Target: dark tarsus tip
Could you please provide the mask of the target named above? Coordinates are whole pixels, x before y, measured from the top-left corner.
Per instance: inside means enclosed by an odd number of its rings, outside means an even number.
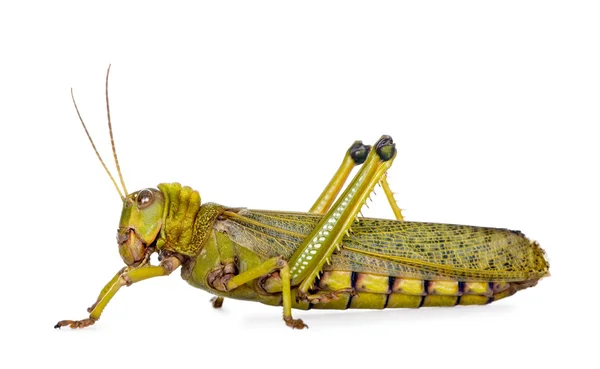
[[[362,144],[362,141],[357,141],[349,148],[349,153],[351,157],[354,161],[356,165],[358,165],[363,164],[367,157],[371,148],[371,146]]]
[[[377,153],[383,161],[388,161],[394,156],[396,152],[395,145],[391,136],[384,135],[377,142],[375,146]]]

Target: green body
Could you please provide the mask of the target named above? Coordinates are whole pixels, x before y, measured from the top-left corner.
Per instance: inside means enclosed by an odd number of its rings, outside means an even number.
[[[358,173],[333,204],[341,186],[349,168],[345,163],[341,166],[344,175],[336,174],[310,213],[295,213],[228,208],[217,204],[201,204],[199,192],[176,183],[159,185],[157,189],[145,189],[124,196],[117,238],[120,254],[126,265],[103,288],[94,304],[88,309],[89,317],[82,320],[61,320],[54,327],[84,328],[95,323],[108,303],[120,288],[151,278],[169,275],[180,266],[183,278],[190,284],[219,296],[213,302],[213,307],[220,307],[224,297],[255,301],[270,305],[283,305],[283,321],[290,327],[300,329],[308,327],[301,320],[292,318],[292,308],[306,309],[315,308],[332,309],[365,308],[373,309],[432,306],[482,305],[511,295],[521,289],[535,285],[540,278],[548,275],[548,265],[542,249],[519,232],[502,229],[403,221],[398,206],[389,201],[399,220],[357,218],[357,214],[376,184],[381,182],[389,200],[391,194],[385,183],[385,174],[395,155],[391,138],[384,135],[369,154]],[[150,254],[159,252],[159,266],[150,264]]]
[[[535,285],[540,278],[548,275],[548,264],[539,245],[518,232],[501,229],[429,223],[405,222],[386,179],[386,174],[397,154],[392,138],[384,134],[372,147],[356,140],[348,149],[339,168],[307,214],[227,208],[216,204],[201,204],[199,192],[176,183],[160,184],[157,188],[128,193],[121,174],[114,145],[113,154],[123,192],[97,152],[73,98],[75,108],[92,146],[123,201],[123,207],[117,233],[119,252],[126,265],[102,289],[95,303],[88,309],[89,317],[82,320],[61,320],[54,327],[84,328],[96,322],[111,299],[121,288],[151,278],[169,275],[178,268],[182,267],[182,276],[189,284],[220,296],[213,301],[213,307],[220,307],[224,297],[256,301],[271,305],[283,305],[283,319],[287,326],[297,329],[308,327],[301,320],[292,318],[292,308],[326,308],[330,309],[441,306],[484,304],[510,295],[521,289]],[[381,186],[397,220],[357,218],[377,183]],[[106,84],[107,114],[112,143],[112,134],[108,101],[108,70]],[[150,255],[159,252],[160,265],[151,265]],[[355,166],[361,167],[350,182],[344,186]]]
[[[354,292],[340,294],[337,299],[322,303],[297,302],[292,298],[294,308],[331,308],[335,309],[437,306],[484,304],[510,295],[522,288],[532,286],[549,271],[541,249],[519,232],[501,229],[363,218],[358,220],[352,227],[352,233],[342,239],[341,250],[334,254],[320,277],[314,281],[311,292],[315,293],[350,289]],[[276,271],[229,291],[210,284],[211,277],[229,263],[234,267],[234,273],[239,274],[257,267],[270,258],[281,256],[287,261],[323,216],[313,214],[231,209],[215,204],[206,204],[199,207],[193,222],[183,227],[192,230],[190,237],[195,240],[184,247],[162,246],[163,251],[186,254],[182,267],[182,277],[192,285],[217,295],[231,298],[256,301],[271,305],[281,305],[281,277]],[[158,186],[171,204],[182,190],[178,184],[162,185]],[[165,216],[165,226],[169,229],[169,217]],[[177,212],[171,212],[171,219],[177,218]],[[293,298],[296,291],[292,283]],[[168,238],[168,232],[161,236]]]

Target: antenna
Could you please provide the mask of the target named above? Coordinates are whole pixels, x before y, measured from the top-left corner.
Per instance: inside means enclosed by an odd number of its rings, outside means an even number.
[[[101,163],[106,172],[109,176],[120,196],[124,202],[125,198],[122,193],[112,175],[108,169],[96,148],[96,147],[92,139],[82,118],[75,100],[72,87],[71,89],[71,96],[77,113],[80,121],[91,144],[93,149]]]
[[[120,180],[125,196],[127,196],[127,190],[123,178],[120,168],[113,136],[111,120],[110,111],[108,91],[108,85],[110,69],[111,65],[109,64],[107,71],[106,77],[105,88],[106,103],[108,123],[110,137],[113,154],[117,170]]]

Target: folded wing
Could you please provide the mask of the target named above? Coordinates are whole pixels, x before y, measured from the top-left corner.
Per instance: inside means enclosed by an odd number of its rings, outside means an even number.
[[[403,222],[392,220],[361,218],[351,228],[351,233],[343,239],[340,251],[333,254],[325,270],[342,270],[391,276],[395,277],[434,280],[484,281],[524,281],[537,279],[548,275],[548,265],[543,252],[537,243],[529,240],[520,232],[503,229],[419,222]],[[232,240],[266,257],[282,256],[289,258],[304,238],[317,223],[322,216],[306,213],[281,212],[243,209],[234,216],[226,217],[215,225],[216,229],[227,233]]]

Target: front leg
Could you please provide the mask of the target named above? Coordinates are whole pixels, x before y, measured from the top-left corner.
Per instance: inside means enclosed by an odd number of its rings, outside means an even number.
[[[96,301],[92,306],[87,308],[87,312],[90,313],[93,311],[102,298],[110,289],[117,281],[121,275],[122,274],[128,270],[128,267],[124,267],[118,271],[115,275],[104,287],[101,291]]]
[[[133,269],[127,270],[115,276],[105,287],[101,292],[95,304],[87,310],[91,313],[88,318],[81,320],[63,320],[58,322],[54,327],[59,328],[66,326],[73,328],[83,328],[94,324],[100,317],[104,309],[112,298],[122,286],[128,286],[146,279],[161,276],[165,276],[170,274],[181,265],[181,261],[176,256],[169,256],[161,261],[160,266],[144,266]]]

